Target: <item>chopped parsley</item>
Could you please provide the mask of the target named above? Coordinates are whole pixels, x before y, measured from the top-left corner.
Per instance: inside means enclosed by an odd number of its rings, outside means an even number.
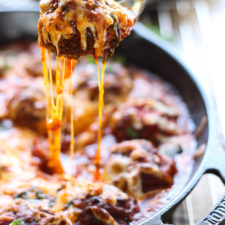
[[[50,200],[49,198],[48,207],[52,208],[56,200],[56,198],[51,198]]]
[[[167,148],[169,147],[161,149],[160,152],[162,154],[168,156],[172,158],[174,158],[177,156],[175,155],[181,154],[183,153],[183,149],[181,145],[176,145],[178,146],[174,146]]]
[[[178,145],[178,149],[177,154],[179,154],[183,153],[183,149],[181,145]]]
[[[76,200],[77,199],[74,199],[70,200],[70,201],[66,203],[64,210],[68,209],[69,207],[74,205]]]
[[[15,199],[20,198],[21,198],[25,200],[29,199],[28,198],[28,192],[30,191],[23,191],[23,192],[16,194],[14,194],[14,198],[17,198]]]
[[[87,58],[88,63],[93,64],[97,63],[96,62],[93,56],[89,55],[85,58]]]
[[[23,221],[18,219],[19,220],[15,220],[11,223],[8,225],[24,225],[24,222]]]
[[[4,64],[1,69],[3,70],[1,71],[6,71],[10,69],[10,66],[8,64]]]
[[[49,196],[44,194],[43,193],[41,190],[37,190],[35,194],[37,199],[49,199]]]
[[[139,136],[137,131],[130,127],[126,128],[126,134],[129,138],[134,139],[138,138],[138,136]]]

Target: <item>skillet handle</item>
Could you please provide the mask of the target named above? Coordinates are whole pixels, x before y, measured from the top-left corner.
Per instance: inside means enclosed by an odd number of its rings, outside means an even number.
[[[205,166],[206,164],[205,172],[208,173],[213,173],[220,177],[224,184],[225,184],[225,150],[222,148],[220,143],[214,142],[214,148],[212,145],[209,152],[206,157],[204,164]],[[225,224],[225,195],[221,200],[208,214],[208,215],[203,218],[197,225],[219,225]]]
[[[161,216],[156,216],[158,217],[154,217],[147,221],[140,224],[138,225],[173,225],[171,224],[164,224],[162,221]]]
[[[215,225],[222,224],[225,220],[225,195],[221,200],[211,211],[207,216],[200,221],[197,225]]]
[[[207,152],[206,153],[206,157],[202,160],[204,160],[202,164],[203,164],[203,167],[204,173],[212,173],[220,177],[223,183],[225,184],[225,150],[221,145],[221,144],[218,139],[217,141],[212,141],[208,142],[210,143],[208,147],[209,148]]]

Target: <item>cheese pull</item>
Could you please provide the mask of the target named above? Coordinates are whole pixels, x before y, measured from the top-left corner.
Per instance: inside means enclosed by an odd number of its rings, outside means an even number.
[[[56,78],[53,77],[52,70],[50,52],[48,52],[48,57],[46,57],[46,49],[41,48],[41,53],[42,59],[44,80],[47,111],[46,114],[46,120],[48,136],[48,140],[50,155],[48,166],[51,171],[58,173],[63,173],[64,171],[60,161],[61,145],[61,138],[63,123],[63,111],[64,107],[63,98],[65,90],[64,84],[67,79],[69,80],[70,86],[69,94],[72,95],[73,94],[72,83],[71,78],[72,72],[77,62],[77,61],[65,58],[61,58],[57,57],[56,62],[57,62],[56,71]],[[73,121],[73,106],[71,103],[71,119],[70,117],[71,123],[71,155],[73,155],[74,139],[74,129],[72,119]],[[60,61],[62,62],[62,66],[60,66]]]

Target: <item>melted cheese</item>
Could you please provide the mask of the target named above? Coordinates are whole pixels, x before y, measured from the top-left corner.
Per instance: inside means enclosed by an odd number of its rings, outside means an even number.
[[[74,118],[73,120],[74,114],[74,106],[72,101],[70,109],[70,133],[71,131],[70,136],[71,136],[70,147],[70,151],[71,157],[73,160],[74,152],[74,146],[75,142],[74,137],[75,133],[74,132]],[[70,81],[69,93],[72,99],[73,95],[73,86],[71,78]],[[77,63],[77,61],[73,60],[71,60],[71,75],[72,73],[72,72]]]
[[[133,15],[127,13],[127,10],[114,0],[99,0],[96,2],[92,0],[58,0],[56,3],[58,8],[52,10],[51,0],[43,0],[40,2],[41,12],[39,23],[39,42],[41,46],[49,46],[49,44],[53,45],[56,50],[56,56],[60,55],[59,42],[61,39],[68,40],[77,34],[74,31],[75,27],[79,31],[81,48],[84,52],[87,48],[87,30],[91,31],[94,41],[93,47],[94,49],[93,53],[95,58],[103,57],[103,63],[101,77],[99,72],[98,60],[96,60],[98,75],[99,97],[99,106],[98,113],[99,123],[97,143],[96,160],[95,159],[96,170],[94,174],[94,179],[99,181],[100,177],[99,171],[101,160],[102,119],[102,112],[104,104],[104,76],[107,57],[109,56],[107,52],[110,46],[107,46],[107,35],[108,28],[113,28],[118,42],[120,42],[122,37],[118,29],[123,31],[125,34],[123,38],[129,34],[132,24],[133,26],[134,19]],[[46,67],[43,62],[43,74],[48,77],[45,81],[47,92],[50,91],[50,94],[46,93],[47,100],[49,105],[47,118],[50,153],[50,166],[60,168],[60,160],[59,158],[60,152],[63,106],[63,101],[64,83],[61,84],[60,80],[59,63],[57,58],[56,91],[56,99],[54,99],[53,81],[52,76],[50,58],[50,54],[48,54],[49,62],[49,71],[48,76],[46,74]],[[63,63],[63,79],[71,79],[72,63],[71,59],[64,58]],[[70,151],[72,157],[74,153],[74,134],[73,111],[73,105],[70,106],[70,126],[71,134]],[[70,82],[69,94],[72,96],[72,82]],[[93,6],[93,10],[88,8]]]
[[[49,144],[50,153],[50,157],[49,166],[54,169],[54,171],[59,173],[63,172],[63,168],[60,161],[61,143],[62,120],[63,114],[63,103],[64,83],[65,79],[70,79],[69,83],[70,85],[69,89],[69,93],[72,98],[73,92],[72,82],[70,78],[77,61],[63,58],[63,71],[62,76],[60,70],[60,60],[57,56],[56,62],[57,61],[55,85],[55,92],[54,90],[53,79],[52,74],[50,53],[48,53],[49,71],[47,71],[46,55],[44,48],[41,48],[42,54],[43,72],[46,90],[47,108],[47,124]],[[101,150],[102,128],[102,113],[104,105],[104,76],[105,72],[106,62],[103,63],[102,68],[101,74],[100,76],[99,63],[97,59],[96,62],[98,74],[99,96],[99,105],[98,114],[99,120],[98,135],[96,157],[95,166],[96,164],[96,170],[94,174],[94,180],[100,180],[100,174],[99,172],[101,160]],[[75,145],[74,136],[73,109],[73,105],[71,102],[70,113],[70,129],[71,133],[70,150],[71,158],[74,154],[74,143]]]
[[[60,0],[56,1],[56,8],[53,7],[51,0],[43,0],[40,2],[41,12],[39,23],[39,42],[41,46],[46,46],[49,50],[49,44],[55,47],[57,56],[61,55],[59,41],[62,39],[69,40],[78,34],[74,30],[79,30],[80,45],[84,53],[87,48],[87,31],[90,30],[94,39],[93,48],[93,53],[96,60],[98,75],[99,97],[98,120],[98,131],[96,157],[95,160],[96,170],[94,174],[94,180],[100,180],[101,149],[102,129],[102,113],[104,105],[104,76],[107,59],[109,56],[110,47],[108,41],[110,42],[112,37],[106,35],[115,35],[118,43],[129,33],[134,21],[134,15],[114,0],[99,0],[96,2],[92,0]],[[50,153],[50,166],[60,168],[60,158],[61,134],[62,126],[63,104],[64,80],[70,79],[73,65],[71,59],[65,58],[63,60],[63,70],[62,79],[60,80],[59,58],[57,61],[56,86],[56,94],[55,94],[50,61],[50,53],[48,54],[49,64],[49,69],[48,76],[46,74],[46,67],[43,63],[43,74],[49,78],[45,82],[48,93],[46,93],[47,100],[49,105],[47,118]],[[70,126],[71,134],[70,151],[72,157],[74,153],[74,138],[73,107],[71,102],[70,113]],[[101,56],[103,58],[102,71],[100,76],[98,61]],[[69,93],[71,97],[73,93],[72,82],[70,81]],[[112,29],[115,34],[108,34],[108,28]],[[65,51],[71,46],[66,46]],[[125,33],[121,36],[121,32]]]
[[[41,48],[42,55],[43,71],[45,88],[46,92],[47,106],[47,116],[46,114],[50,155],[49,166],[51,168],[58,173],[63,173],[63,168],[60,161],[61,143],[62,122],[63,116],[63,105],[64,83],[66,79],[70,79],[69,82],[69,93],[72,99],[73,92],[73,88],[71,79],[71,75],[77,61],[64,58],[62,59],[63,63],[63,71],[61,74],[60,67],[60,60],[58,56],[56,60],[57,62],[56,71],[55,86],[53,83],[53,78],[51,66],[51,59],[50,54],[48,51],[49,70],[47,70],[47,62],[45,49]],[[96,166],[96,170],[94,174],[94,179],[99,181],[100,177],[100,172],[99,172],[101,161],[101,150],[102,128],[102,113],[104,105],[104,76],[105,72],[106,62],[103,63],[102,68],[101,75],[100,73],[98,60],[96,60],[97,69],[98,73],[99,97],[99,104],[98,115],[99,121],[97,145],[96,158],[95,164]],[[70,149],[71,158],[74,154],[74,143],[75,145],[74,136],[73,109],[73,105],[71,102],[70,111],[70,130],[71,134]]]
[[[49,70],[47,70],[47,66],[46,51],[42,48],[41,50],[42,54],[42,58],[44,81],[46,94],[47,104],[47,113],[46,117],[47,119],[47,125],[49,145],[50,154],[49,167],[58,173],[63,173],[63,168],[60,161],[61,143],[62,122],[63,116],[63,103],[64,87],[64,83],[66,79],[70,79],[70,93],[72,96],[72,84],[71,77],[72,71],[76,64],[76,61],[67,59],[62,59],[63,63],[63,72],[61,72],[60,65],[60,59],[58,56],[56,60],[57,61],[56,72],[56,77],[54,80],[53,77],[51,65],[51,57],[49,51],[48,54]],[[74,132],[73,123],[71,122],[71,154],[73,153],[74,139]],[[71,121],[73,120],[73,105],[71,105]],[[53,82],[55,79],[55,83]]]
[[[98,76],[99,96],[98,116],[99,121],[98,134],[97,146],[96,157],[96,163],[95,161],[96,166],[96,170],[94,176],[95,180],[99,180],[100,179],[100,175],[99,171],[101,162],[101,149],[102,131],[102,113],[104,105],[104,76],[105,72],[106,62],[103,63],[102,68],[102,72],[100,77],[99,63],[97,59],[96,61]]]

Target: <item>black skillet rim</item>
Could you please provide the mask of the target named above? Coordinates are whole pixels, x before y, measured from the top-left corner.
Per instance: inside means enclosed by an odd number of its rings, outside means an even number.
[[[185,70],[196,86],[203,100],[206,107],[207,117],[208,117],[209,135],[206,150],[202,160],[200,163],[199,167],[192,178],[188,181],[182,192],[178,193],[174,199],[172,200],[164,207],[155,214],[149,218],[140,223],[140,225],[152,225],[163,224],[161,217],[166,213],[177,207],[181,201],[189,194],[201,178],[203,174],[208,173],[212,173],[218,175],[222,180],[225,184],[225,166],[223,166],[223,162],[225,154],[219,139],[219,125],[218,127],[219,121],[217,115],[217,108],[214,97],[211,93],[207,92],[200,82],[197,77],[178,54],[169,44],[158,37],[153,33],[147,29],[144,25],[139,22],[137,22],[134,28],[135,33],[142,38],[150,42],[171,58],[180,66]]]

